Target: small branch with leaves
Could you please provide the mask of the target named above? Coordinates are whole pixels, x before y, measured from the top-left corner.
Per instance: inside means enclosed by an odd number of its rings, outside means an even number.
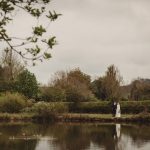
[[[45,17],[50,22],[54,21],[62,14],[58,14],[54,11],[47,11],[46,9],[46,5],[50,3],[50,0],[1,0],[0,3],[0,43],[5,42],[3,43],[7,44],[6,49],[14,52],[21,56],[24,61],[31,61],[35,66],[35,61],[39,61],[38,60],[42,62],[43,60],[51,58],[50,48],[51,50],[57,43],[55,35],[48,38],[43,37],[45,36],[43,35],[47,33],[47,28],[45,27],[41,24],[34,27],[32,27],[32,31],[31,36],[27,37],[13,37],[7,33],[7,25],[14,19],[13,17],[13,13],[19,10],[20,11],[24,11],[32,16],[32,17],[37,19],[38,23],[41,17]],[[45,48],[41,48],[41,44],[43,47]]]

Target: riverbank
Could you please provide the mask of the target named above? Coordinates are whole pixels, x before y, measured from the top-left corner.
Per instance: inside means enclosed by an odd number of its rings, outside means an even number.
[[[19,122],[17,121],[27,122],[31,121],[32,123],[34,116],[34,114],[24,113],[15,113],[17,114],[13,113],[14,114],[10,113],[0,113],[0,122],[6,121],[7,122]]]
[[[64,122],[92,122],[113,123],[113,122],[116,123],[129,123],[127,122],[131,123],[133,122],[144,123],[150,123],[150,114],[139,114],[135,115],[129,114],[122,115],[122,117],[118,118],[114,117],[113,118],[111,114],[66,114],[62,116],[60,116],[59,115],[58,120]]]
[[[150,123],[150,114],[139,114],[135,115],[131,114],[126,114],[122,115],[120,118],[111,117],[113,116],[110,114],[81,114],[69,113],[61,115],[57,115],[53,118],[46,116],[48,117],[37,116],[39,115],[27,113],[14,114],[4,113],[0,113],[0,121],[2,122],[6,121],[7,122],[19,122],[17,121],[26,122],[43,121],[47,121],[47,122],[51,121],[64,122],[89,122],[110,123],[130,123],[134,122],[141,123]]]

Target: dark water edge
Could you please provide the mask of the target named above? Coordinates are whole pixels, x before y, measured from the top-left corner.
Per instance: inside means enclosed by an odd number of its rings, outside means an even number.
[[[28,123],[19,122],[15,123],[0,123],[0,149],[3,150],[133,150],[150,150],[150,128],[149,124],[145,125],[146,124],[125,124],[103,123],[47,123]]]
[[[107,114],[66,114],[60,115],[48,116],[48,117],[31,114],[0,114],[0,122],[38,122],[45,122],[43,123],[50,122],[77,122],[82,123],[86,122],[97,123],[150,123],[150,114],[145,114],[131,115],[123,115],[123,117],[117,118],[111,116],[113,115]]]

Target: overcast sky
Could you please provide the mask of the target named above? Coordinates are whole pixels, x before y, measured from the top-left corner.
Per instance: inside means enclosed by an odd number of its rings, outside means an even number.
[[[110,64],[114,64],[119,68],[120,72],[124,79],[125,83],[128,83],[135,78],[139,77],[150,78],[150,9],[150,0],[53,0],[49,8],[63,14],[57,21],[52,23],[49,28],[49,34],[56,35],[59,44],[52,50],[52,54],[53,58],[48,61],[41,64],[35,67],[29,67],[30,71],[36,74],[37,78],[40,83],[47,83],[54,72],[61,70],[66,70],[78,67],[84,72],[90,75],[94,78],[97,76],[103,76],[107,68]],[[28,27],[32,26],[30,18],[21,13],[18,16],[18,25],[13,28],[18,34],[23,31],[25,32]]]

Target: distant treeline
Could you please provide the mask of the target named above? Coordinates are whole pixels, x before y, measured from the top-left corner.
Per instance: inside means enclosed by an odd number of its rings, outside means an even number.
[[[97,77],[93,82],[90,76],[84,73],[78,68],[73,69],[69,71],[58,71],[46,86],[39,85],[36,79],[36,76],[28,70],[26,68],[13,54],[13,56],[8,52],[4,52],[0,61],[0,93],[11,92],[15,92],[19,93],[23,95],[29,99],[34,99],[35,101],[58,102],[76,102],[76,103],[80,102],[99,101],[99,100],[104,101],[109,101],[113,100],[117,101],[124,100],[146,100],[150,99],[150,79],[142,79],[138,78],[131,82],[131,84],[123,86],[123,79],[117,67],[113,65],[110,65],[105,72],[104,76]]]
[[[91,77],[88,75],[84,73],[78,68],[73,69],[69,71],[60,71],[56,73],[50,83],[46,86],[40,86],[39,89],[40,89],[39,100],[43,100],[48,102],[51,101],[57,101],[78,102],[83,102],[99,100],[105,101],[109,101],[113,100],[117,101],[124,100],[150,100],[150,79],[146,79],[138,78],[134,80],[128,85],[123,85],[123,79],[119,72],[119,70],[114,65],[110,65],[107,69],[104,76],[98,77],[93,81],[91,81]]]

